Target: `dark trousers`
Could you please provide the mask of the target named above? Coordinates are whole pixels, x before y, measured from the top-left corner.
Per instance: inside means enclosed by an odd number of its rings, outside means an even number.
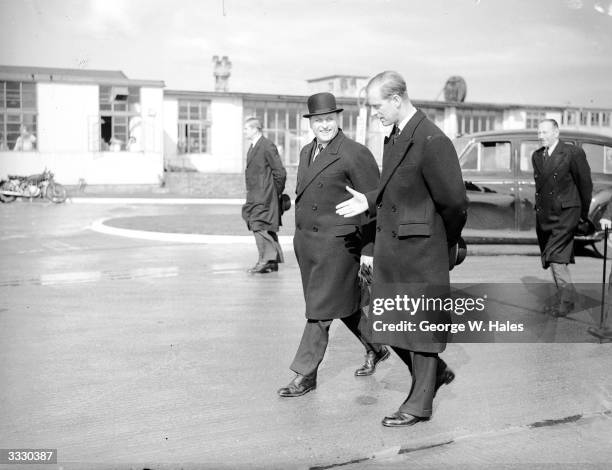
[[[436,389],[437,382],[445,371],[447,367],[446,363],[439,357],[437,353],[426,353],[411,351],[393,346],[393,349],[403,362],[407,365],[412,376],[412,382],[410,391],[407,398],[400,407],[399,411],[419,417],[430,417],[432,413],[432,404]]]
[[[253,231],[259,255],[258,262],[259,263],[263,264],[270,261],[284,262],[284,257],[276,232],[264,230],[259,230],[257,231]]]
[[[333,320],[307,320],[303,333],[301,341],[290,369],[298,374],[309,375],[316,373],[319,365],[323,359],[328,344],[329,336],[329,329]],[[347,327],[359,340],[364,346],[367,352],[373,351],[377,353],[381,351],[381,346],[376,344],[370,343],[359,329],[359,325],[362,313],[360,309],[349,316],[341,319]]]

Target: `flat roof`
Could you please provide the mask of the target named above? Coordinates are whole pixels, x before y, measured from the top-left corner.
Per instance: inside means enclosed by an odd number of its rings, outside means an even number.
[[[269,101],[284,102],[282,101],[303,102],[305,105],[309,95],[265,94],[242,92],[193,91],[165,89],[163,94],[169,97],[191,99],[205,99],[223,97],[229,98],[234,97],[252,101]],[[453,102],[426,100],[412,99],[413,104],[418,107],[426,107],[442,109],[451,106],[461,109],[472,109],[498,111],[510,109],[542,110],[561,111],[567,109],[581,109],[561,106],[537,105],[526,105],[503,103],[504,104],[475,102]],[[343,104],[357,104],[357,97],[346,97],[336,96],[336,102]],[[595,108],[587,108],[590,110],[595,110]]]
[[[10,81],[52,82],[88,84],[93,83],[107,85],[142,86],[157,87],[163,88],[165,85],[163,81],[157,80],[148,80],[130,79],[121,71],[56,68],[24,66],[16,66],[0,65],[0,79]]]
[[[309,79],[305,80],[308,82],[312,82],[317,81],[326,80],[334,78],[350,78],[361,79],[365,79],[369,78],[368,76],[350,75],[329,75],[331,76],[327,76]]]

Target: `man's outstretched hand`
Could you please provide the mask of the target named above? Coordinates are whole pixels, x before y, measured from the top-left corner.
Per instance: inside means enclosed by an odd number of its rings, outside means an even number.
[[[348,192],[354,196],[350,199],[341,203],[336,206],[336,213],[345,217],[351,217],[355,216],[364,212],[368,209],[368,203],[366,198],[364,194],[354,190],[350,187],[346,186]]]

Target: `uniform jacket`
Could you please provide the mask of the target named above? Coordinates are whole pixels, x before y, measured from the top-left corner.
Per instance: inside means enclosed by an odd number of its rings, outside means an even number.
[[[280,224],[279,197],[285,188],[286,174],[275,144],[262,135],[253,148],[248,151],[245,173],[247,195],[242,210],[242,216],[246,223],[248,228],[253,231],[262,230],[277,232]]]
[[[542,256],[543,267],[547,268],[551,262],[567,264],[574,262],[573,247],[574,232],[580,218],[587,218],[592,195],[592,184],[590,168],[583,150],[577,146],[559,141],[550,156],[544,159],[544,146],[535,151],[532,156],[535,184],[536,230]]]
[[[376,214],[376,236],[372,293],[372,298],[393,298],[397,295],[412,297],[446,295],[449,290],[449,247],[457,243],[466,220],[467,198],[456,151],[448,137],[418,110],[398,135],[393,134],[385,140],[381,179],[377,190],[366,194],[370,211]],[[419,352],[442,352],[446,344],[446,334],[417,331],[411,333],[385,332],[373,331],[373,341]],[[433,323],[446,323],[450,321],[450,313],[441,311],[429,311],[414,315],[407,311],[398,309],[393,313],[384,313],[380,316],[370,315],[370,321],[429,321]]]
[[[295,205],[296,229],[294,239],[294,248],[300,269],[306,306],[306,318],[319,320],[345,317],[357,311],[360,305],[360,291],[357,274],[359,269],[361,253],[372,255],[373,233],[373,221],[363,215],[350,218],[345,218],[336,214],[335,206],[351,197],[344,187],[349,186],[361,192],[373,190],[378,185],[379,171],[375,160],[368,148],[346,137],[340,129],[337,136],[321,151],[312,164],[310,162],[316,140],[302,148],[298,170]]]

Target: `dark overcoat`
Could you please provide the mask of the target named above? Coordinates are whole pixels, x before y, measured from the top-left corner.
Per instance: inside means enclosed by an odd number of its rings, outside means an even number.
[[[336,214],[335,206],[351,197],[344,187],[349,186],[361,192],[371,191],[378,186],[379,170],[373,155],[367,148],[347,137],[339,130],[337,136],[321,151],[312,164],[310,162],[315,144],[314,140],[302,149],[298,168],[295,207],[295,226],[294,247],[301,274],[306,307],[306,318],[320,320],[346,317],[357,311],[360,305],[360,288],[358,284],[358,274],[361,254],[372,255],[373,233],[373,221],[364,215],[346,218]]]
[[[541,147],[533,153],[532,158],[534,172],[535,188],[536,231],[541,253],[542,265],[546,269],[551,262],[565,264],[574,263],[574,254],[573,249],[574,233],[580,218],[587,218],[592,195],[592,184],[590,168],[583,150],[574,145],[558,141],[551,155],[544,158],[545,147]]]
[[[381,178],[377,190],[367,194],[369,210],[376,213],[376,235],[372,292],[372,298],[413,297],[443,295],[449,291],[449,247],[457,244],[467,216],[467,198],[456,151],[449,138],[421,112],[417,111],[398,135],[393,134],[385,140]],[[373,341],[414,351],[434,353],[444,351],[446,344],[446,333],[423,331],[418,329],[414,332],[373,332]],[[435,324],[450,322],[450,312],[441,310],[412,315],[410,311],[399,309],[392,314],[370,315],[371,322],[378,320],[390,320],[419,322],[425,319]]]
[[[248,152],[245,172],[246,188],[247,192],[246,201],[242,208],[242,216],[246,223],[249,230],[253,231],[264,230],[278,232],[280,222],[279,197],[284,190],[286,179],[286,171],[282,164],[277,148],[269,139],[262,136]]]

